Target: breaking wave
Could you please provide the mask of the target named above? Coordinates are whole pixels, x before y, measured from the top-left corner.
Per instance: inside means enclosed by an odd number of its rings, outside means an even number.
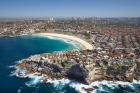
[[[27,85],[29,87],[34,87],[39,83],[41,83],[41,79],[42,77],[41,76],[37,76],[33,74],[28,76],[30,80],[31,81],[26,82],[25,85]]]
[[[48,83],[51,83],[53,86],[54,87],[59,90],[63,89],[65,86],[66,85],[70,83],[71,81],[67,79],[62,79],[60,80],[48,80]]]
[[[76,89],[78,92],[83,93],[87,93],[83,88],[89,89],[87,88],[93,88],[93,91],[90,93],[117,93],[115,92],[122,93],[132,93],[132,92],[136,93],[140,93],[140,81],[133,80],[132,84],[131,82],[116,81],[108,81],[102,80],[104,81],[96,81],[90,84],[91,85],[86,85],[78,83],[72,83],[70,86]]]
[[[94,89],[89,93],[117,93],[115,92],[122,93],[128,93],[126,92],[130,93],[134,92],[135,93],[140,93],[140,81],[134,80],[132,81],[134,82],[130,82],[116,81],[107,81],[105,80],[101,81],[97,81],[93,82],[89,85],[87,85],[80,83],[72,81],[68,79],[54,80],[48,79],[47,82],[48,83],[52,84],[54,88],[59,89],[57,90],[61,90],[67,85],[72,88],[76,90],[77,92],[82,93],[87,93],[85,89],[92,89],[90,88]],[[42,76],[38,76],[37,74],[33,74],[29,75],[28,76],[24,75],[25,71],[24,69],[20,69],[16,67],[15,66],[16,70],[15,71],[11,73],[11,76],[15,75],[19,77],[17,74],[19,73],[19,72],[23,74],[23,77],[21,78],[25,78],[28,77],[29,79],[30,80],[25,83],[25,85],[27,85],[29,87],[34,87],[34,86],[36,87],[39,83],[43,83],[42,78],[44,77]]]

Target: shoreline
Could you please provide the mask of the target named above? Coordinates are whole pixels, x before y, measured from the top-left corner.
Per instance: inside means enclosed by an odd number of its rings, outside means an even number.
[[[93,48],[93,46],[89,43],[77,37],[69,35],[62,34],[52,33],[37,33],[33,35],[47,36],[56,37],[66,39],[71,40],[75,42],[80,44],[82,49],[85,50],[92,50]]]
[[[30,86],[35,86],[39,83],[46,83],[44,84],[50,83],[57,86],[64,86],[65,84],[69,84],[70,87],[75,89],[77,91],[81,93],[88,93],[97,92],[97,88],[99,88],[99,90],[102,85],[106,85],[107,87],[114,88],[118,88],[118,86],[122,86],[124,88],[128,87],[132,89],[134,89],[134,86],[136,86],[132,84],[140,84],[140,81],[133,79],[133,81],[132,82],[122,81],[113,81],[115,80],[111,81],[106,80],[100,81],[94,81],[90,84],[89,85],[80,83],[81,82],[71,81],[70,79],[64,78],[60,79],[52,78],[54,79],[50,78],[44,78],[44,75],[36,75],[39,73],[33,73],[35,74],[31,74],[24,77],[17,76],[17,77],[22,78],[27,78],[27,77],[31,80],[25,83],[26,85],[27,86],[32,87]]]

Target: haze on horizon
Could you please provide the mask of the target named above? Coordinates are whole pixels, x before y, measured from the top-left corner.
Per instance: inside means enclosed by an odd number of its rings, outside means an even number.
[[[17,17],[140,17],[140,0],[1,0],[0,3],[0,16],[1,18],[6,17],[10,18]]]

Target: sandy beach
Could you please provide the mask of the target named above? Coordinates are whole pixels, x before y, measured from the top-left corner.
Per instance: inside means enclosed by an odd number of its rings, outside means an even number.
[[[92,50],[93,48],[93,46],[87,42],[77,37],[68,35],[61,34],[53,33],[37,33],[37,35],[48,36],[56,37],[61,38],[62,38],[66,39],[71,40],[80,44],[81,45],[83,50],[87,50],[85,49]]]

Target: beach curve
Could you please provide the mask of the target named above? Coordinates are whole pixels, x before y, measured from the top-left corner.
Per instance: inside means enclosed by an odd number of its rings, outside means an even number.
[[[74,41],[80,44],[82,49],[85,50],[92,50],[93,48],[93,46],[89,43],[75,36],[62,34],[54,33],[36,33],[36,35],[45,36],[50,36],[55,37],[62,38]]]

